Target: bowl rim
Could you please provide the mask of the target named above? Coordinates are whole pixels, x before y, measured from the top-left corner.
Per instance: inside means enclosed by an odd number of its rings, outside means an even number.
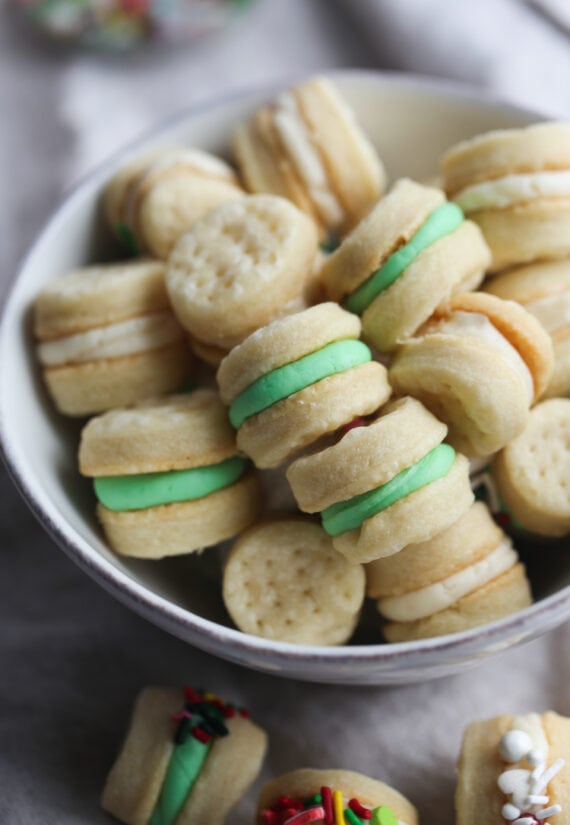
[[[464,652],[470,641],[477,650],[501,647],[501,643],[516,635],[516,642],[528,639],[562,622],[570,613],[570,585],[516,613],[491,623],[458,633],[407,642],[332,646],[300,645],[257,637],[202,617],[154,592],[101,555],[58,514],[41,487],[27,470],[16,441],[11,438],[10,427],[0,394],[0,452],[11,477],[33,514],[56,542],[73,561],[108,592],[137,613],[200,648],[229,658],[232,650],[251,654],[258,661],[266,659],[298,664],[320,662],[331,666],[365,664],[381,665],[411,659],[415,667],[427,664],[441,653]],[[139,147],[155,140],[184,121],[188,121],[242,99],[261,99],[289,86],[291,82],[274,83],[236,91],[170,115],[121,148],[85,175],[69,190],[64,193],[54,211],[49,215],[17,269],[17,274],[6,292],[0,319],[0,366],[6,357],[10,322],[17,314],[17,297],[30,261],[46,236],[54,232],[86,190],[98,188],[123,158],[135,154]],[[534,110],[499,100],[489,93],[454,81],[430,78],[405,73],[354,69],[322,72],[332,78],[344,78],[399,87],[413,92],[420,88],[441,98],[486,105],[502,113],[525,114],[541,121],[546,116]]]

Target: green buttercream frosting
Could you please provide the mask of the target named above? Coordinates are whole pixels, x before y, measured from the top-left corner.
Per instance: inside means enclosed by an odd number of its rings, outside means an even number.
[[[167,769],[158,800],[148,825],[174,825],[177,818],[199,774],[212,743],[205,744],[190,735],[183,744],[175,745]]]
[[[118,224],[116,227],[116,232],[119,238],[131,256],[137,256],[140,250],[139,250],[137,242],[131,229],[127,224]]]
[[[413,236],[410,241],[401,247],[388,258],[381,268],[375,272],[356,290],[345,300],[345,308],[353,313],[361,315],[378,295],[394,283],[397,279],[422,251],[441,238],[457,229],[464,220],[464,216],[460,207],[453,203],[445,203],[432,212],[425,222]]]
[[[94,479],[94,485],[97,498],[108,509],[116,511],[125,511],[143,509],[171,503],[189,501],[201,498],[232,484],[242,476],[247,466],[247,459],[236,456],[214,465],[156,473],[149,473],[120,476],[102,476]]]
[[[253,416],[295,393],[325,378],[372,360],[372,356],[368,347],[361,340],[347,339],[328,344],[319,350],[275,369],[259,378],[235,398],[229,410],[229,417],[233,426],[237,429],[249,418]]]
[[[371,816],[370,825],[398,825],[398,820],[392,809],[387,806],[381,806],[374,809]]]
[[[455,452],[452,447],[441,443],[415,464],[399,473],[387,483],[375,489],[356,496],[349,500],[332,505],[321,513],[323,528],[332,537],[359,527],[364,521],[408,495],[426,485],[446,475],[454,462]]]

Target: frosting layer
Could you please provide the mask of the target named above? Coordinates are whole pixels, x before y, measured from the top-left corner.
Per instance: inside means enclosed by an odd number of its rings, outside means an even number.
[[[383,598],[378,601],[378,609],[387,619],[404,622],[415,621],[424,618],[449,607],[461,598],[500,575],[515,564],[518,557],[507,538],[494,550],[479,561],[443,580],[414,591],[399,595]]]
[[[514,174],[490,181],[484,182],[467,187],[453,199],[467,214],[485,209],[496,209],[507,208],[516,204],[543,197],[565,197],[570,196],[570,171],[564,170],[522,174]]]
[[[347,339],[329,344],[317,351],[275,369],[258,379],[235,398],[229,409],[229,417],[233,426],[237,429],[249,418],[253,416],[295,393],[325,378],[372,360],[370,349],[361,340]]]
[[[111,359],[160,348],[182,337],[182,329],[171,312],[164,312],[130,319],[122,322],[101,327],[39,344],[37,349],[39,360],[44,366],[53,367],[102,359]]]
[[[121,511],[144,509],[171,503],[189,501],[201,498],[232,484],[242,476],[247,466],[247,460],[236,455],[218,464],[159,473],[149,473],[120,476],[102,476],[94,479],[95,492],[99,501],[110,510]]]
[[[378,295],[389,287],[395,281],[423,250],[460,226],[464,219],[461,209],[454,203],[444,203],[432,212],[425,222],[409,241],[394,252],[377,271],[372,274],[364,283],[347,298],[344,305],[346,309],[357,314],[361,315]]]
[[[323,527],[329,535],[335,536],[358,527],[366,520],[404,497],[447,474],[453,464],[455,457],[455,451],[450,445],[440,444],[412,466],[403,470],[385,484],[373,490],[366,492],[346,501],[332,505],[321,513]]]
[[[198,777],[212,744],[211,742],[205,743],[198,740],[190,735],[184,743],[175,745],[167,769],[156,806],[149,821],[149,825],[174,825],[177,818],[192,788]]]

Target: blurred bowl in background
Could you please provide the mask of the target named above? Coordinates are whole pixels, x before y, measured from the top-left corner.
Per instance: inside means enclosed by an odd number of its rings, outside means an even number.
[[[100,196],[105,182],[130,156],[157,145],[187,143],[227,156],[232,127],[275,94],[275,89],[242,94],[169,120],[148,136],[119,154],[78,186],[54,214],[24,262],[5,309],[0,335],[0,432],[5,458],[14,480],[38,519],[74,561],[114,596],[157,625],[193,645],[239,664],[271,673],[315,681],[354,684],[384,684],[414,682],[457,672],[496,652],[543,634],[570,616],[570,559],[566,549],[556,545],[537,551],[531,546],[522,549],[537,600],[531,607],[495,623],[456,635],[392,645],[379,643],[378,620],[372,610],[351,645],[341,647],[310,647],[279,643],[241,633],[231,626],[221,599],[219,554],[212,549],[199,556],[149,562],[115,556],[104,542],[94,514],[94,499],[90,482],[77,476],[76,451],[81,423],[57,417],[44,394],[35,363],[29,316],[34,297],[44,283],[75,267],[116,257],[118,248],[100,219]],[[537,114],[492,101],[477,93],[446,83],[372,72],[341,72],[332,75],[380,153],[392,179],[405,174],[421,181],[434,177],[440,153],[456,141],[493,128],[516,127],[541,119]]]

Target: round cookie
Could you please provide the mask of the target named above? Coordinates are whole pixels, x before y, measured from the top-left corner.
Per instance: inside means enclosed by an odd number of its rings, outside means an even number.
[[[390,352],[402,341],[410,337],[430,316],[437,307],[455,293],[475,289],[481,282],[490,260],[489,252],[478,227],[466,220],[457,205],[446,203],[442,190],[421,185],[407,179],[401,179],[352,232],[325,262],[321,275],[327,295],[362,317],[363,337],[381,352]]]
[[[299,825],[310,822],[319,825],[326,823],[355,823],[364,820],[373,825],[418,825],[418,815],[416,809],[406,797],[388,785],[380,781],[352,771],[329,769],[297,769],[268,782],[261,788],[258,802],[256,822],[260,825]]]
[[[226,413],[217,393],[211,390],[198,390],[193,393],[144,402],[131,408],[115,410],[91,420],[82,431],[79,453],[80,472],[93,478],[98,502],[97,513],[111,547],[121,555],[155,559],[193,552],[233,537],[255,521],[260,505],[256,476],[248,470],[248,462],[237,454],[234,434],[227,420]]]
[[[312,269],[317,251],[317,239],[315,225],[306,215],[285,199],[269,195],[247,196],[221,206],[194,224],[191,230],[179,240],[170,257],[167,274],[167,287],[173,307],[181,323],[197,341],[228,351],[257,329],[282,314],[285,305],[302,295],[308,280],[313,278]]]
[[[234,139],[234,150],[242,176],[248,189],[258,193],[268,192],[288,198],[310,215],[319,228],[319,233],[322,240],[343,234],[364,216],[381,195],[385,187],[385,172],[381,161],[374,148],[357,123],[352,112],[334,85],[325,77],[314,77],[281,95],[269,105],[256,112],[250,120],[237,128]]]
[[[224,823],[232,807],[239,801],[258,774],[267,748],[267,737],[264,731],[249,719],[249,714],[207,692],[187,687],[180,689],[161,687],[147,687],[138,696],[128,732],[120,753],[107,778],[101,801],[102,807],[119,820],[129,825],[193,825],[210,822]]]
[[[46,285],[38,295],[34,305],[34,330],[38,343],[37,352],[47,389],[60,412],[74,416],[82,416],[103,411],[178,389],[187,380],[193,360],[182,328],[171,310],[164,282],[165,270],[162,262],[142,261],[93,266],[75,270]]]
[[[552,376],[543,398],[566,396],[570,396],[570,260],[538,263],[512,269],[493,278],[485,284],[485,291],[505,299],[516,301],[537,318],[552,338],[554,354],[554,367]]]
[[[225,564],[223,580],[223,597],[228,612],[240,630],[269,639],[297,644],[320,645],[336,645],[345,643],[350,637],[358,620],[364,597],[365,576],[362,566],[352,564],[334,550],[331,540],[318,524],[299,517],[275,519],[252,526],[240,536],[232,548]]]
[[[481,229],[492,252],[492,270],[497,271],[518,264],[570,256],[570,123],[540,123],[526,128],[492,131],[462,142],[451,148],[442,158],[441,167],[445,191]]]
[[[506,715],[470,724],[465,731],[459,760],[455,803],[458,825],[505,825],[509,823],[524,825],[537,825],[548,822],[553,825],[566,822],[570,808],[570,719],[549,711],[542,714]]]
[[[514,517],[523,528],[540,535],[558,537],[570,533],[570,399],[549,399],[537,405],[530,413],[527,425],[523,432],[506,446],[495,458],[492,465],[492,473],[499,494],[509,514]]]
[[[287,470],[287,477],[300,509],[310,513],[320,512],[324,529],[332,536],[334,547],[351,561],[364,563],[396,553],[409,544],[427,540],[448,527],[468,509],[474,499],[469,482],[467,459],[442,442],[448,429],[413,398],[405,398],[389,404],[372,423],[351,429],[336,444],[321,451],[294,461]]]
[[[332,303],[325,303],[275,321],[252,334],[240,345],[234,348],[221,364],[217,374],[222,400],[229,405],[230,420],[236,429],[238,446],[261,468],[274,467],[306,448],[322,437],[353,421],[356,417],[369,415],[388,399],[391,391],[386,379],[386,368],[373,360],[369,348],[359,340],[360,322],[356,317]]]
[[[410,545],[395,555],[374,561],[367,565],[367,595],[376,599],[378,611],[390,622],[384,627],[384,634],[388,641],[407,641],[464,630],[498,619],[531,604],[530,588],[522,565],[518,564],[518,557],[508,538],[495,523],[485,504],[476,501],[469,510],[447,529],[426,542]]]
[[[110,225],[131,254],[139,254],[143,251],[166,261],[177,240],[200,218],[222,203],[242,197],[243,193],[231,168],[218,158],[201,150],[181,147],[154,151],[136,159],[116,173],[107,185],[104,197],[105,212]]]
[[[394,359],[390,369],[390,379],[397,392],[415,397],[449,426],[449,442],[468,456],[486,456],[500,449],[523,430],[527,422],[529,408],[548,387],[553,363],[552,345],[548,335],[532,315],[516,303],[480,292],[456,296],[438,310],[416,337],[403,344]]]

